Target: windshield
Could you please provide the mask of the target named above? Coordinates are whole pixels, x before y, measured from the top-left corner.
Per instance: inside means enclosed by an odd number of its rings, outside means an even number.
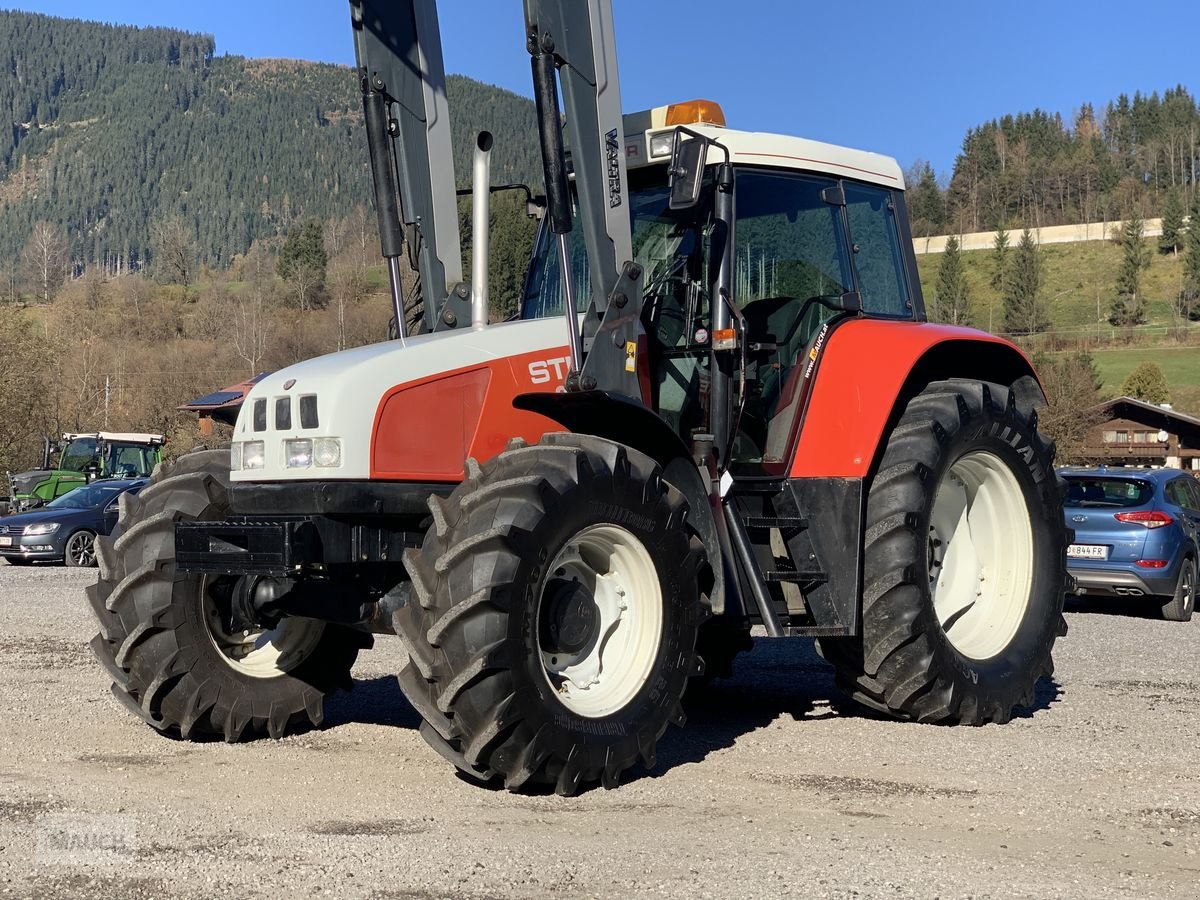
[[[630,173],[629,203],[634,257],[644,268],[644,295],[649,298],[667,282],[681,274],[696,250],[695,225],[707,219],[707,207],[701,204],[691,210],[675,211],[669,209],[669,191],[663,180],[665,172],[660,166]],[[539,236],[525,289],[521,315],[524,319],[561,315],[563,311],[562,283],[555,243],[548,227],[544,227]],[[578,224],[576,207],[575,226],[567,236],[577,308],[579,312],[586,311],[590,296],[589,274],[582,229]]]
[[[95,484],[75,489],[48,503],[47,507],[51,508],[72,509],[87,509],[96,508],[104,505],[127,489],[123,486]]]
[[[1153,486],[1147,481],[1123,478],[1090,478],[1067,476],[1068,492],[1065,505],[1073,507],[1090,508],[1114,508],[1143,506],[1150,502],[1153,496]]]
[[[96,439],[88,437],[74,439],[63,449],[58,466],[60,470],[76,472],[84,472],[88,466],[94,464],[98,467],[100,462],[99,450]]]

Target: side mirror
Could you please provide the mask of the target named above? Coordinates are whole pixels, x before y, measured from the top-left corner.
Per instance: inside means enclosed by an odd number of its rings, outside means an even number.
[[[677,130],[675,134],[669,171],[670,198],[669,203],[670,209],[685,209],[696,205],[699,201],[707,155],[709,141],[701,137],[690,137],[684,141],[682,130]]]

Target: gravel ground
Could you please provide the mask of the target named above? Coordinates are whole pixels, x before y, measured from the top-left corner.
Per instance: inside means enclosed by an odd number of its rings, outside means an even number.
[[[469,785],[425,745],[392,676],[400,658],[395,639],[381,637],[355,668],[356,690],[330,702],[326,729],[277,742],[185,744],[159,736],[119,708],[85,645],[95,631],[82,595],[91,573],[0,566],[0,895],[53,897],[282,896],[449,898],[557,896],[1076,897],[1200,897],[1200,790],[1196,750],[1200,729],[1200,619],[1183,625],[1142,617],[1135,607],[1092,606],[1069,609],[1070,635],[1058,643],[1056,681],[1040,686],[1037,708],[1004,727],[945,728],[894,723],[868,717],[837,697],[830,672],[806,640],[760,640],[735,677],[689,702],[689,725],[664,737],[655,771],[633,773],[618,791],[593,790],[574,798],[514,796]]]

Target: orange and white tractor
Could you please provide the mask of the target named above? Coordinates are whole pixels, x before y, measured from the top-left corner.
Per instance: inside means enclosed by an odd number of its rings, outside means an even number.
[[[598,781],[611,788],[637,762],[650,767],[667,724],[682,724],[681,699],[691,679],[726,674],[757,624],[770,636],[815,636],[842,689],[873,710],[921,723],[1004,723],[1052,670],[1051,647],[1062,632],[1066,539],[1051,446],[1036,429],[1042,393],[1030,363],[1014,345],[982,332],[927,323],[909,235],[902,172],[891,158],[792,137],[732,130],[716,104],[698,100],[622,117],[609,4],[600,0],[525,0],[547,198],[518,318],[487,323],[488,135],[476,147],[472,284],[462,281],[440,37],[433,0],[351,0],[384,259],[388,260],[398,332],[393,340],[300,363],[262,379],[245,399],[229,450],[197,452],[162,467],[139,497],[125,497],[118,537],[99,541],[100,580],[88,593],[101,628],[92,645],[122,703],[156,729],[188,739],[278,737],[321,723],[326,695],[349,684],[356,656],[379,633],[395,633],[407,655],[399,681],[433,747],[471,778],[568,793]],[[402,296],[398,267],[405,252],[421,275],[421,297]]]

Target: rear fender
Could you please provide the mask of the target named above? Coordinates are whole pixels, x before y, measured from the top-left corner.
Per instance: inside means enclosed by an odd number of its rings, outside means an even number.
[[[1016,346],[996,336],[966,328],[919,323],[856,318],[834,329],[823,352],[791,466],[790,477],[868,478],[886,436],[910,399],[931,382],[951,378],[967,378],[1011,386],[1019,407],[1030,409],[1045,404],[1044,396],[1031,363]]]
[[[710,492],[700,471],[692,461],[692,452],[675,431],[656,414],[640,403],[617,394],[600,391],[584,391],[567,393],[525,393],[514,398],[513,405],[517,409],[535,413],[555,421],[569,431],[607,439],[633,448],[653,458],[663,469],[668,481],[686,496],[689,506],[689,520],[696,529],[705,545],[713,580],[710,596],[711,610],[718,615],[725,611],[724,568],[714,504],[719,502]]]

